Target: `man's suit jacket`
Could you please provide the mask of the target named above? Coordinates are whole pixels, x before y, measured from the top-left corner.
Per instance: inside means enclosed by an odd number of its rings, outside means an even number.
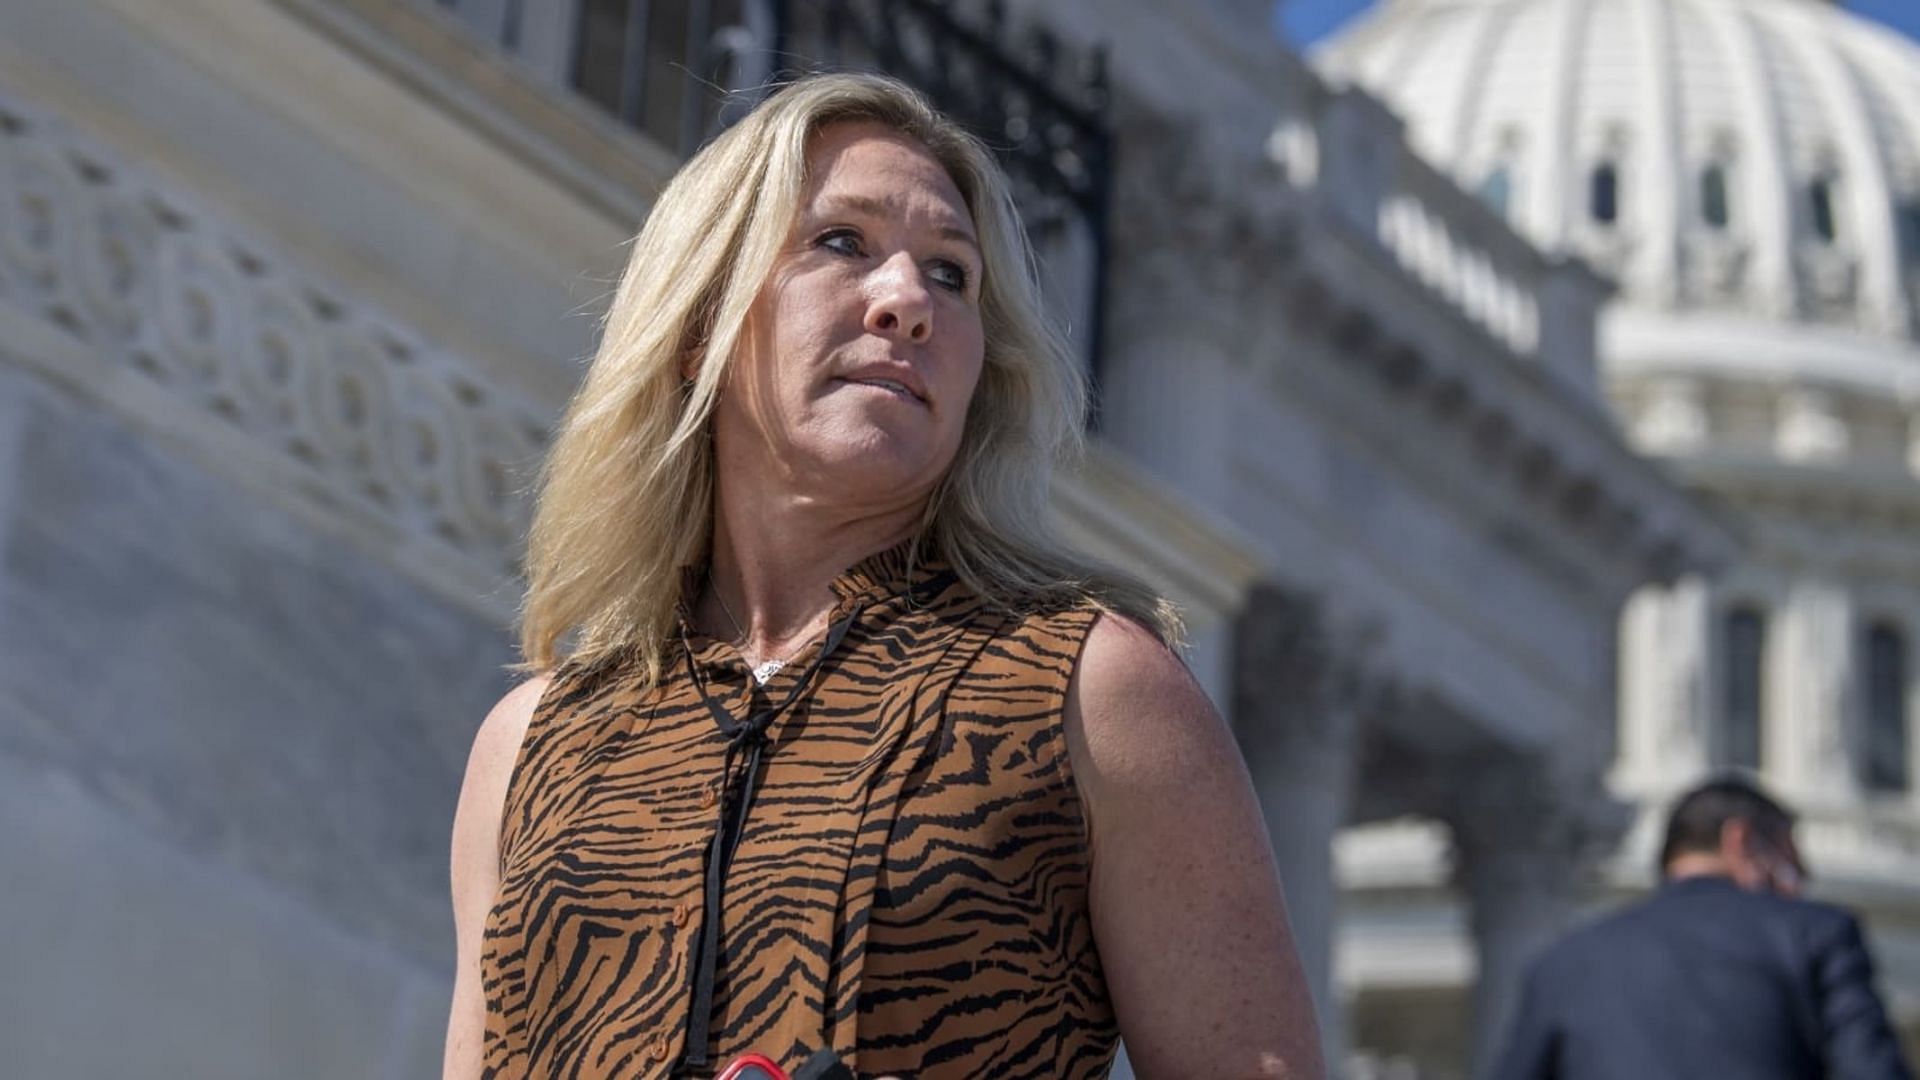
[[[1872,966],[1859,926],[1851,914],[1830,905],[1745,891],[1723,878],[1694,878],[1666,884],[1648,899],[1565,938],[1541,957],[1529,972],[1508,1045],[1495,1072],[1503,1080],[1911,1080],[1873,984]]]

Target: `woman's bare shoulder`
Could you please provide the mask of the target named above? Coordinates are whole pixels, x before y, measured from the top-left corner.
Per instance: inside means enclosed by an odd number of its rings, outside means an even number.
[[[499,823],[515,762],[541,697],[552,680],[551,673],[541,673],[525,680],[506,693],[490,710],[475,733],[455,814],[452,844],[452,878],[457,918],[474,919],[484,913],[475,904],[483,904],[493,893],[498,852]]]
[[[1082,795],[1096,816],[1105,811],[1110,792],[1178,785],[1238,764],[1231,737],[1220,717],[1180,656],[1148,628],[1127,616],[1103,613],[1089,630],[1069,687],[1064,718],[1066,739]]]
[[[544,671],[527,678],[512,688],[490,709],[476,733],[469,758],[468,778],[471,783],[477,771],[490,774],[502,768],[510,769],[541,699],[554,677],[553,671]]]
[[[1217,719],[1210,702],[1177,651],[1139,621],[1122,614],[1103,611],[1089,629],[1075,671],[1075,698],[1080,712],[1103,716],[1109,712],[1123,717],[1137,713],[1139,706],[1150,702],[1169,714]]]

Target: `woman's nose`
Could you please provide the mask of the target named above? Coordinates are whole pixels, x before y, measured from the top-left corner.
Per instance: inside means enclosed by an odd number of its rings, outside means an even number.
[[[918,267],[907,253],[902,252],[875,268],[872,292],[865,319],[867,332],[886,337],[898,337],[915,344],[925,344],[931,336],[933,303]]]

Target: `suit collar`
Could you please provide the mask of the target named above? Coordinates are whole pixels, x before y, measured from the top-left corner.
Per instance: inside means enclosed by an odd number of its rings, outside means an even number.
[[[1692,892],[1726,890],[1738,891],[1740,887],[1728,876],[1715,874],[1690,876],[1685,878],[1664,880],[1660,887],[1660,892]]]

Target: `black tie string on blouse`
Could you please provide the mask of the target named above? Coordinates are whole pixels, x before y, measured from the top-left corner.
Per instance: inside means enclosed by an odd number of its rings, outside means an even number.
[[[736,720],[727,708],[711,695],[695,664],[692,648],[682,624],[681,639],[691,681],[727,743],[722,767],[720,813],[707,853],[703,887],[705,918],[701,929],[691,1006],[688,1017],[682,1071],[709,1069],[708,1048],[726,874],[742,836],[755,797],[768,727],[805,692],[863,610],[857,606],[830,625],[820,651],[778,704],[750,713],[745,720]],[[744,747],[746,755],[736,798],[734,770],[737,756]]]

